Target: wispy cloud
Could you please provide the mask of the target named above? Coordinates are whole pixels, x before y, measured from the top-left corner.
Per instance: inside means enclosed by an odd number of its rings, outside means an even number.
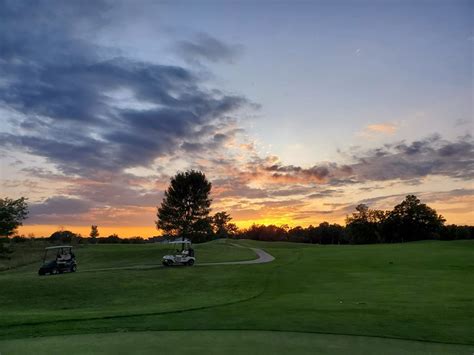
[[[370,124],[366,126],[363,130],[358,133],[358,135],[362,137],[366,137],[370,138],[377,137],[381,135],[392,135],[396,133],[399,129],[399,125],[394,123],[387,122],[385,123],[380,123]]]
[[[175,52],[182,58],[191,63],[199,63],[203,61],[216,63],[217,62],[221,62],[232,63],[243,51],[243,46],[235,44],[230,45],[216,38],[204,33],[200,33],[190,40],[182,40],[175,43],[174,48]]]

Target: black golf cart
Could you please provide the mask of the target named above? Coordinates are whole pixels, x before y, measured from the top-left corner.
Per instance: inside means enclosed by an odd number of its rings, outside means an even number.
[[[45,252],[43,260],[43,264],[40,268],[38,272],[40,276],[48,274],[52,275],[61,273],[66,272],[75,272],[77,268],[77,265],[74,253],[72,251],[72,246],[55,246],[45,248]]]

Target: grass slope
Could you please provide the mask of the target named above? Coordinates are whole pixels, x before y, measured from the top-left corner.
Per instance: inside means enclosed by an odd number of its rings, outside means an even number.
[[[459,349],[473,349],[474,341],[474,241],[438,242],[424,242],[404,244],[357,246],[320,246],[284,243],[271,243],[239,241],[243,245],[263,248],[277,258],[273,263],[258,265],[235,265],[143,270],[127,270],[66,274],[55,277],[36,277],[34,268],[24,268],[0,273],[0,340],[57,334],[106,333],[120,331],[193,330],[209,331],[208,336],[210,340],[224,330],[231,330],[265,344],[275,343],[270,335],[263,337],[252,331],[276,331],[274,337],[290,345],[295,331],[307,338],[308,347],[325,348],[336,338],[311,333],[335,334],[337,341],[352,347],[355,341],[367,345],[366,349],[386,349],[396,343],[401,349],[409,343],[394,339],[405,339],[433,342],[467,344],[463,347],[443,344],[433,345],[434,352],[458,353]],[[149,253],[133,245],[108,246],[102,245],[81,249],[80,268],[119,266],[134,262],[147,263],[136,253]],[[197,254],[200,261],[220,261],[241,258],[243,249],[220,243],[208,243],[200,246]],[[49,343],[46,339],[17,341],[11,340],[0,342],[0,351],[24,344],[25,347]],[[147,333],[104,334],[112,346]],[[153,343],[152,339],[168,339],[172,345],[175,334],[150,336],[150,343],[130,340],[131,344],[143,344],[143,351]],[[192,334],[189,341],[196,342],[196,348],[209,346],[205,337]],[[393,339],[362,340],[344,335],[373,336]],[[409,352],[423,351],[423,345],[414,345]],[[161,350],[168,340],[154,343]],[[98,261],[95,252],[108,255]],[[222,341],[224,348],[233,341]]]
[[[179,247],[166,244],[104,244],[90,245],[87,244],[74,246],[74,252],[78,261],[78,267],[83,271],[104,268],[125,267],[139,265],[154,265],[161,264],[161,259],[163,255],[173,253],[174,249]],[[48,243],[27,241],[27,242],[16,244],[14,250],[13,254],[9,255],[11,259],[0,259],[0,271],[18,272],[31,273],[39,268],[44,254],[44,248],[53,245]],[[227,242],[221,241],[215,241],[208,243],[199,245],[199,244],[192,246],[199,255],[197,262],[214,262],[248,260],[255,259],[256,257],[254,252],[248,249],[242,248],[236,248]]]
[[[50,246],[50,244],[42,241],[27,241],[20,243],[15,243],[12,252],[5,255],[0,255],[0,272],[5,270],[17,268],[21,266],[28,265],[39,262],[42,258],[44,254],[44,250],[45,246]]]

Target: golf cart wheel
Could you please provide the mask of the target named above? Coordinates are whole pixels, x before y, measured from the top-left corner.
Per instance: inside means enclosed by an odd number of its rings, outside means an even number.
[[[72,266],[70,271],[72,272],[76,272],[77,268],[77,267],[78,266],[74,265]]]
[[[194,265],[194,261],[195,260],[191,259],[187,262],[187,266],[191,266]]]
[[[50,273],[50,275],[57,275],[59,272],[60,271],[56,268],[53,268]]]
[[[166,266],[171,266],[172,265],[172,261],[170,260],[165,260],[164,262],[163,260],[163,265]]]

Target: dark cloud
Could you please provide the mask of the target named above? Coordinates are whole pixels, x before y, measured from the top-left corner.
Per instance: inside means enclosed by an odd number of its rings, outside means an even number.
[[[164,193],[163,191],[150,192],[138,186],[133,187],[131,182],[126,179],[120,178],[116,178],[108,181],[99,182],[95,181],[88,181],[76,184],[66,189],[68,195],[76,196],[83,200],[92,202],[96,205],[121,206],[155,207],[161,203]]]
[[[394,150],[402,154],[409,155],[415,155],[419,154],[432,152],[433,148],[432,147],[433,144],[440,141],[441,137],[438,135],[434,135],[421,140],[412,142],[411,144],[407,145],[404,143],[400,143],[393,146]],[[390,145],[386,145],[386,148],[390,148]]]
[[[91,176],[96,170],[119,171],[129,167],[148,165],[156,158],[176,150],[184,141],[200,139],[200,127],[213,125],[228,114],[246,105],[248,101],[242,97],[226,95],[216,90],[210,91],[203,88],[199,79],[190,71],[181,67],[142,62],[122,57],[113,57],[114,52],[90,43],[79,37],[79,30],[83,31],[100,25],[107,16],[88,16],[96,11],[107,13],[108,2],[87,2],[76,16],[77,3],[71,2],[31,2],[31,8],[15,2],[2,1],[1,5],[0,26],[1,60],[0,73],[4,80],[0,86],[0,105],[23,114],[23,119],[10,122],[22,133],[2,133],[2,144],[47,158],[63,172]],[[210,45],[215,42],[208,38],[200,43]],[[73,21],[69,21],[63,17],[74,13]],[[224,136],[216,135],[212,138],[216,141],[222,140]],[[124,106],[124,101],[133,103]],[[217,56],[217,49],[212,52]]]
[[[60,187],[70,197],[56,196],[32,206],[32,221],[55,222],[67,214],[82,214],[110,206],[129,206],[136,209],[154,207],[162,201],[162,192],[150,193],[149,188],[133,185],[124,170],[135,167],[148,166],[160,157],[175,156],[182,150],[197,149],[200,144],[203,151],[219,148],[233,136],[229,129],[235,129],[235,119],[229,116],[241,107],[253,107],[245,98],[209,89],[199,76],[184,67],[145,62],[123,56],[118,50],[93,43],[97,31],[114,21],[116,6],[109,1],[78,2],[50,1],[0,1],[0,107],[15,114],[5,118],[11,131],[0,133],[0,146],[11,151],[22,151],[45,158],[57,168],[56,173],[31,167],[23,171],[42,180],[69,181],[68,188]],[[238,53],[237,48],[204,35],[191,42],[181,42],[183,54],[210,61],[229,61]]]
[[[303,168],[298,166],[290,165],[283,166],[285,165],[276,164],[269,166],[265,167],[265,170],[272,172],[272,176],[276,178],[300,177],[306,179],[310,181],[315,180],[321,182],[327,180],[336,173],[351,174],[351,168],[346,166],[340,166],[335,163],[329,163],[331,164],[318,165],[308,168]]]
[[[88,212],[93,205],[91,202],[86,201],[79,199],[62,196],[55,196],[45,200],[41,203],[32,204],[29,209],[30,211],[30,217],[32,222],[36,222],[41,219],[41,215],[65,215],[80,214]]]
[[[175,51],[189,62],[199,62],[203,61],[216,62],[223,62],[232,63],[235,58],[241,54],[243,48],[239,45],[229,45],[217,39],[206,34],[198,34],[192,41],[188,40],[185,40],[177,42],[174,47]]]
[[[463,136],[454,141],[443,140],[438,134],[408,144],[404,142],[389,144],[352,156],[356,163],[342,165],[332,162],[321,164],[308,168],[291,165],[282,165],[273,161],[276,159],[255,159],[253,163],[265,172],[270,173],[273,178],[289,183],[293,182],[326,184],[332,186],[342,186],[373,181],[402,180],[411,185],[418,185],[421,178],[431,175],[435,175],[466,180],[474,179],[474,142],[470,135]]]
[[[359,162],[351,166],[358,181],[362,182],[367,181],[379,181],[396,179],[417,181],[418,178],[424,177],[430,175],[437,175],[460,179],[469,180],[474,177],[474,144],[471,136],[467,135],[459,138],[455,141],[442,140],[438,135],[421,140],[409,144],[401,143],[386,147],[383,156],[376,150],[370,151],[356,158]]]
[[[299,166],[289,165],[282,165],[278,163],[267,164],[273,160],[273,159],[262,160],[257,158],[254,163],[263,165],[263,170],[270,173],[272,178],[281,181],[305,183],[316,183],[320,184],[323,183],[334,184],[335,186],[340,185],[342,181],[349,182],[353,172],[352,167],[347,165],[342,165],[332,162],[315,165],[309,168],[304,168]]]
[[[181,146],[182,149],[188,153],[194,153],[199,154],[206,157],[215,156],[215,152],[223,148],[225,144],[230,141],[234,138],[235,132],[230,132],[230,134],[218,133],[211,135],[200,141],[196,142],[184,142]],[[231,160],[227,159],[215,159],[216,164],[229,164]],[[218,128],[214,126],[214,132],[218,130]],[[212,158],[211,161],[214,161]]]

